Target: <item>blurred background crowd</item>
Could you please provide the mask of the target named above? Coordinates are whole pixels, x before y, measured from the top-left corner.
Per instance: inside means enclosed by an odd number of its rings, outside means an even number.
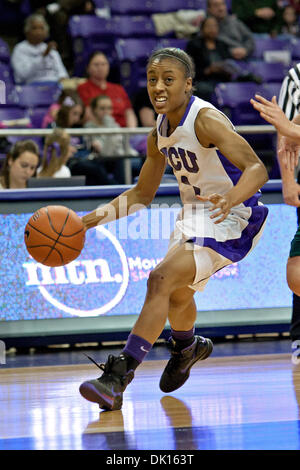
[[[158,47],[181,47],[193,57],[196,66],[195,95],[212,102],[228,116],[236,126],[265,124],[248,101],[258,92],[267,98],[279,95],[281,85],[290,68],[300,61],[300,1],[293,0],[148,0],[144,3],[139,0],[59,0],[52,2],[45,0],[0,0],[0,103],[0,127],[7,130],[7,136],[0,135],[1,188],[25,188],[29,177],[67,177],[84,175],[87,185],[123,184],[125,180],[123,161],[124,157],[131,158],[132,178],[138,176],[146,151],[146,135],[134,135],[127,143],[121,134],[100,134],[104,127],[111,129],[145,127],[153,127],[156,118],[147,94],[145,65],[151,52]],[[253,134],[244,135],[267,166],[270,178],[280,178],[276,157],[275,134]],[[26,139],[8,134],[12,128],[53,129],[51,135]],[[68,135],[65,129],[99,129],[99,135]]]

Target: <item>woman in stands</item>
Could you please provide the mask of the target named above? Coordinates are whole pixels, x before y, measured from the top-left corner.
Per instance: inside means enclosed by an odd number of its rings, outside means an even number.
[[[137,127],[137,119],[131,103],[126,91],[121,85],[107,81],[110,70],[110,64],[105,54],[99,51],[95,51],[91,56],[88,62],[87,69],[87,73],[88,77],[87,81],[78,86],[77,90],[85,106],[89,107],[91,100],[97,96],[101,95],[105,95],[111,98],[113,105],[113,117],[121,127]],[[89,108],[87,108],[87,119],[90,119]]]
[[[0,177],[0,189],[26,189],[28,179],[35,176],[39,161],[39,149],[36,143],[31,140],[22,140],[24,141],[19,141],[14,145],[12,147],[8,153],[4,162]]]
[[[71,136],[71,144],[76,150],[75,154],[69,159],[67,164],[71,172],[72,176],[84,175],[86,178],[86,185],[90,186],[99,185],[114,185],[119,183],[114,176],[107,173],[106,170],[101,162],[91,159],[90,151],[87,147],[86,143],[82,136]],[[66,96],[57,114],[56,120],[47,127],[58,128],[81,128],[84,111],[84,107],[79,97]]]
[[[58,82],[64,78],[68,78],[68,74],[64,66],[60,56],[56,49],[56,43],[52,41],[46,43],[45,41],[49,33],[49,26],[42,15],[34,14],[25,19],[25,24],[24,31],[26,39],[16,45],[12,53],[11,62],[16,83],[26,84],[33,83]]]

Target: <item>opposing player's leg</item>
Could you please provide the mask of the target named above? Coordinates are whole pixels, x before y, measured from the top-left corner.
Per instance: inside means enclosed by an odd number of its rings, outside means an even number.
[[[185,244],[174,248],[156,268],[151,272],[148,280],[146,298],[142,310],[122,352],[118,357],[110,355],[106,363],[99,366],[105,372],[98,379],[85,382],[80,386],[80,392],[87,400],[98,403],[101,408],[111,410],[120,409],[122,405],[123,392],[134,377],[134,371],[143,360],[161,333],[165,325],[170,305],[171,294],[177,290],[193,283],[196,271],[193,251],[187,248]]]
[[[167,393],[174,391],[183,385],[189,377],[191,368],[197,361],[206,359],[211,353],[213,349],[213,345],[210,339],[195,335],[195,324],[197,312],[194,297],[195,291],[188,287],[177,290],[171,294],[168,317],[171,328],[171,336],[169,340],[171,351],[171,357],[167,364],[160,379],[160,386],[161,390]]]
[[[294,256],[288,258],[286,270],[287,283],[292,292],[298,296],[300,296],[300,256]]]

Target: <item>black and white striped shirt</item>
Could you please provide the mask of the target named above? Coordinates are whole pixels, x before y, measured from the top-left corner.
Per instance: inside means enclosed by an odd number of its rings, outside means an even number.
[[[290,69],[282,84],[279,96],[278,103],[290,121],[297,115],[300,114],[300,62],[294,66],[294,67]]]

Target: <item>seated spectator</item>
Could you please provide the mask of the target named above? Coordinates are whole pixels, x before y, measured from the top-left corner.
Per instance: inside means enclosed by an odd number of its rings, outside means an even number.
[[[86,14],[91,15],[95,14],[95,5],[93,0],[58,0],[55,2],[48,2],[46,16],[50,26],[51,35],[57,43],[58,50],[64,63],[71,76],[73,72],[73,60],[72,39],[69,33],[68,28],[69,19],[74,15],[82,15]]]
[[[59,97],[57,102],[52,104],[49,108],[46,114],[43,119],[41,128],[47,128],[49,124],[53,123],[56,120],[57,114],[62,104],[67,96],[69,96],[75,101],[80,98],[79,97],[76,91],[76,90],[70,88],[70,89],[64,88],[66,89],[63,89]]]
[[[113,175],[109,175],[101,162],[94,160],[93,154],[90,158],[90,152],[83,137],[81,136],[71,136],[70,142],[72,146],[76,148],[76,153],[68,160],[67,165],[71,172],[72,176],[81,175],[86,175],[86,185],[96,185],[119,184]],[[62,103],[57,115],[55,122],[47,126],[55,129],[55,127],[64,128],[81,128],[83,120],[84,107],[79,97],[75,100],[71,96],[67,96]]]
[[[56,49],[56,43],[52,41],[46,44],[45,40],[48,36],[49,28],[43,16],[34,13],[25,20],[24,32],[26,39],[15,46],[12,53],[11,59],[11,63],[13,70],[16,83],[28,84],[30,83],[57,82],[69,76],[64,66],[60,56]]]
[[[123,156],[127,155],[132,157],[137,155],[137,152],[130,147],[126,152],[124,139],[122,135],[116,134],[108,135],[103,134],[98,136],[87,136],[85,139],[89,148],[90,148],[96,159],[110,157]],[[92,119],[85,124],[84,127],[89,128],[120,128],[119,124],[114,119],[112,116],[112,110],[113,108],[111,99],[107,96],[101,95],[92,100],[90,104]],[[123,159],[115,159],[112,161],[108,161],[102,162],[108,172],[113,173],[120,184],[125,182]],[[138,173],[142,165],[142,161],[141,158],[131,159],[131,166],[134,173]]]
[[[298,37],[300,32],[299,22],[298,17],[296,11],[294,7],[290,5],[288,5],[283,9],[282,14],[282,24],[280,32],[281,35],[285,35],[289,37]]]
[[[295,10],[297,15],[299,15],[300,13],[300,0],[288,0],[288,2]]]
[[[215,87],[218,82],[230,81],[232,77],[232,70],[229,64],[225,60],[231,57],[228,46],[222,41],[218,39],[219,28],[217,20],[213,17],[207,17],[201,25],[200,34],[188,42],[186,48],[186,52],[193,58],[195,65],[195,94],[201,98],[210,101],[213,92]]]
[[[105,95],[111,98],[113,105],[113,117],[121,127],[137,127],[137,119],[126,91],[121,85],[113,83],[107,81],[110,69],[109,61],[104,53],[96,51],[91,56],[88,62],[87,69],[87,73],[88,77],[87,81],[79,85],[77,89],[78,93],[87,109],[86,120],[91,119],[89,106],[92,99],[97,96],[101,95]]]
[[[274,36],[280,31],[281,21],[281,10],[278,5],[278,0],[232,0],[232,13],[236,15],[238,19],[244,22],[252,32]]]
[[[252,53],[254,51],[255,45],[253,34],[245,24],[233,15],[228,15],[227,5],[225,0],[207,0],[207,15],[215,17],[219,25],[219,32],[218,39],[222,40],[228,47],[232,58],[236,60],[246,60]]]
[[[67,95],[62,102],[57,112],[55,120],[48,124],[47,128],[80,128],[82,127],[84,112],[84,106],[81,100],[77,94],[72,97]],[[87,152],[83,137],[81,136],[71,136],[71,141],[72,145],[76,147],[78,152],[82,151],[84,154]]]
[[[43,157],[41,165],[37,170],[37,178],[49,177],[53,177],[57,178],[62,177],[71,177],[71,171],[66,165],[66,164],[76,151],[75,147],[71,145],[71,141],[70,137],[65,130],[56,128],[51,135],[48,135],[45,140],[45,144],[43,153]]]
[[[4,162],[0,176],[0,189],[25,189],[27,186],[27,182],[31,177],[35,176],[39,161],[39,149],[37,144],[32,140],[22,140],[16,142],[10,149]]]
[[[91,114],[92,119],[85,123],[84,127],[89,128],[95,128],[95,129],[103,127],[110,128],[120,128],[119,124],[115,120],[112,115],[112,101],[108,96],[100,95],[95,98],[90,102]],[[90,149],[98,156],[103,156],[105,157],[123,155],[125,154],[124,144],[122,135],[118,134],[107,135],[94,136],[87,136],[85,139]]]

